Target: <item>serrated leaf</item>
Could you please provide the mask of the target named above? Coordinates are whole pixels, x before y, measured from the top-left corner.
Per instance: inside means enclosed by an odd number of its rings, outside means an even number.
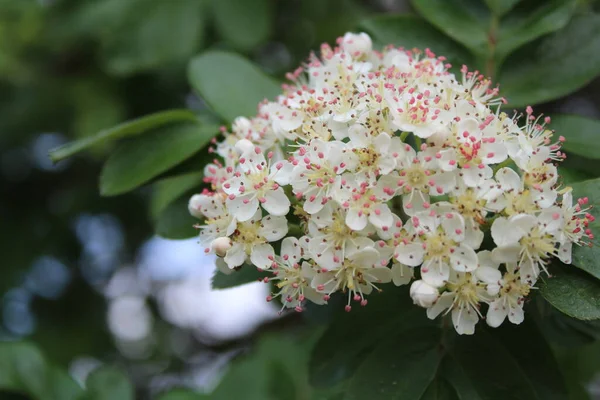
[[[153,184],[153,192],[150,204],[151,215],[156,219],[164,209],[170,204],[188,191],[195,188],[199,188],[203,180],[203,174],[199,172],[197,173],[190,173],[162,179]]]
[[[439,346],[441,335],[440,330],[435,328],[425,328],[427,329],[405,331],[398,335],[391,334],[387,340],[380,342],[375,350],[365,358],[361,365],[348,383],[345,399],[349,400],[358,399],[419,399],[426,391],[428,387],[434,379],[442,357],[442,351]]]
[[[596,238],[592,242],[592,246],[573,246],[572,263],[575,266],[585,271],[596,278],[600,280],[600,244]],[[590,213],[600,219],[600,179],[593,179],[574,183],[572,186],[574,199],[587,197],[591,208]],[[594,235],[600,235],[600,225],[597,221],[589,225]]]
[[[100,190],[102,195],[109,196],[125,193],[147,182],[151,179],[188,158],[208,144],[217,132],[217,128],[212,126],[204,126],[197,123],[180,123],[159,128],[145,135],[120,144],[107,160],[100,175]]]
[[[141,134],[158,127],[177,122],[186,121],[194,122],[198,119],[195,114],[188,110],[170,110],[149,115],[130,121],[124,123],[117,126],[100,132],[95,135],[63,145],[54,149],[50,150],[49,157],[55,162],[65,159],[83,150],[115,140]]]
[[[585,320],[593,320],[600,319],[600,281],[580,271],[575,270],[574,267],[567,265],[560,269],[550,278],[545,278],[538,283],[539,290],[541,294],[549,303],[562,312],[574,318]]]
[[[569,154],[577,154],[585,157],[589,159],[600,159],[600,121],[576,115],[553,115],[550,127],[556,132],[556,135],[563,135],[566,139],[561,148]]]
[[[250,1],[228,0],[213,0],[212,2],[215,25],[220,37],[237,49],[245,51],[251,50],[258,45],[267,39],[271,33],[273,20],[272,15],[273,3],[269,0],[256,0]]]
[[[486,53],[488,46],[488,27],[489,13],[481,3],[471,0],[412,0],[411,3],[423,18],[450,37],[469,48],[475,55],[482,55]]]
[[[397,46],[401,46],[407,49],[418,48],[422,50],[428,48],[439,56],[445,56],[450,62],[459,67],[463,64],[469,64],[471,59],[469,52],[461,45],[453,41],[419,17],[403,14],[397,15],[383,15],[370,18],[361,22],[361,27],[371,35],[377,46],[382,46],[393,44]]]
[[[282,93],[280,86],[270,77],[264,74],[258,67],[242,57],[233,53],[218,51],[208,51],[192,59],[188,67],[188,78],[192,86],[222,119],[230,122],[239,116],[251,116],[256,114],[259,102],[266,98],[273,100],[278,95]]]
[[[588,83],[600,73],[600,16],[590,13],[574,17],[565,28],[515,53],[505,60],[498,80],[501,85],[502,94],[507,98],[510,107],[521,107],[531,104],[537,104],[559,98],[575,91]]]
[[[159,213],[155,223],[155,233],[164,238],[177,240],[186,239],[197,236],[198,232],[194,225],[198,223],[198,219],[191,216],[188,210],[188,202],[189,198],[184,196],[184,197],[170,203]]]
[[[242,285],[253,282],[257,282],[265,277],[270,276],[270,272],[258,270],[254,265],[244,264],[239,270],[235,270],[229,274],[225,274],[217,270],[212,280],[212,289],[226,289]]]
[[[124,373],[118,369],[106,366],[102,366],[92,372],[86,381],[86,400],[134,400],[134,388]]]

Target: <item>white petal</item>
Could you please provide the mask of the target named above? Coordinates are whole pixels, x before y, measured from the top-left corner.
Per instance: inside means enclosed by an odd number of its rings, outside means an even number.
[[[351,209],[347,212],[345,221],[348,227],[350,227],[352,230],[359,231],[365,228],[368,222],[367,216],[363,213],[359,215],[359,211],[355,209]]]
[[[399,262],[408,266],[415,267],[419,265],[423,262],[424,250],[421,243],[411,243],[407,244],[401,243],[395,249],[396,258]]]
[[[492,252],[492,257],[495,262],[500,263],[510,263],[519,261],[519,256],[521,251],[521,247],[517,243],[517,245],[506,246],[494,248]]]
[[[318,194],[314,196],[316,197],[311,201],[310,196],[305,200],[304,205],[303,207],[306,212],[310,214],[314,214],[317,213],[322,210],[324,206],[323,201],[323,194],[321,190],[319,190]]]
[[[441,295],[431,308],[427,309],[427,315],[429,319],[434,319],[442,312],[452,306],[455,296],[453,292],[446,292]]]
[[[441,220],[441,224],[448,237],[456,242],[461,242],[464,240],[465,232],[465,223],[463,218],[460,214],[456,213],[447,213],[442,216]]]
[[[229,268],[237,267],[241,265],[245,262],[246,258],[246,253],[242,244],[238,243],[234,243],[230,250],[225,254],[224,260],[227,264]]]
[[[509,321],[514,324],[520,324],[523,322],[524,318],[524,313],[522,307],[517,306],[517,307],[512,308],[509,310],[508,317]]]
[[[280,187],[276,190],[270,190],[265,193],[265,197],[266,201],[262,203],[263,208],[267,211],[272,215],[277,216],[281,216],[286,215],[289,211],[290,205],[290,201],[286,195],[282,187]]]
[[[564,263],[567,264],[571,264],[572,260],[572,246],[573,244],[570,240],[559,246],[557,253],[557,257]]]
[[[280,216],[267,216],[262,219],[261,224],[261,228],[259,228],[259,234],[264,237],[267,241],[271,242],[276,241],[282,238],[287,234],[288,230],[288,226],[286,217]]]
[[[464,272],[469,272],[473,271],[477,268],[478,264],[478,260],[475,251],[466,245],[461,244],[455,248],[453,253],[450,256],[450,262],[452,266],[455,271]]]
[[[505,319],[508,313],[507,307],[506,307],[501,299],[497,299],[489,305],[489,308],[486,317],[486,323],[490,326],[494,328],[500,326]]]
[[[365,270],[364,273],[368,281],[378,283],[389,283],[392,279],[392,273],[390,269],[386,267],[378,267]]]
[[[292,266],[300,262],[301,254],[301,247],[298,239],[294,237],[287,237],[282,241],[281,248],[281,257],[288,265]]]
[[[252,249],[250,260],[257,268],[263,269],[268,269],[272,266],[274,258],[274,251],[271,245],[267,244],[262,244],[254,247]]]
[[[453,309],[452,314],[452,320],[455,328],[458,334],[467,334],[469,335],[474,334],[475,326],[479,319],[477,312],[470,306],[466,306]]]
[[[431,285],[436,287],[440,287],[444,285],[448,280],[450,275],[450,268],[447,264],[443,263],[431,262],[431,260],[426,260],[421,267],[421,278],[427,283]]]
[[[374,226],[378,228],[389,227],[393,224],[393,215],[389,208],[386,204],[377,204],[379,205],[374,205],[372,211],[369,216],[368,219]]]
[[[511,227],[509,220],[503,217],[498,217],[493,223],[491,229],[491,234],[495,244],[498,246],[508,246],[517,244],[523,235],[519,232],[515,232],[514,227]]]
[[[232,215],[239,221],[242,222],[250,220],[255,214],[259,207],[259,203],[257,199],[251,195],[247,195],[243,196],[237,196],[233,199],[227,199],[227,207]],[[245,199],[249,202],[244,203]]]
[[[513,190],[517,191],[522,188],[522,184],[520,176],[513,170],[509,168],[505,167],[497,171],[496,175],[496,179],[499,184],[504,191]]]
[[[295,168],[293,164],[289,162],[284,160],[285,161],[280,161],[273,164],[271,168],[271,172],[274,181],[281,185],[288,185],[291,180],[292,174]]]
[[[399,263],[394,263],[391,269],[392,276],[392,280],[395,286],[399,286],[408,284],[414,276],[414,269]]]

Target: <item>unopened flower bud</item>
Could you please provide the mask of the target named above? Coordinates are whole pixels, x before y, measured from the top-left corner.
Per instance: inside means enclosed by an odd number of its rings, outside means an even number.
[[[412,298],[414,303],[422,307],[427,308],[431,307],[436,300],[438,299],[439,295],[438,289],[432,286],[421,280],[417,280],[411,285],[410,290],[410,295]]]
[[[194,194],[190,199],[188,203],[188,207],[189,213],[193,216],[197,218],[204,218],[204,216],[201,211],[202,201],[202,195],[198,194]]]
[[[346,33],[343,38],[341,45],[342,48],[353,56],[367,54],[372,51],[372,42],[370,37],[365,33]]]
[[[224,257],[229,249],[232,247],[232,243],[229,237],[219,237],[212,242],[212,247],[218,257]]]

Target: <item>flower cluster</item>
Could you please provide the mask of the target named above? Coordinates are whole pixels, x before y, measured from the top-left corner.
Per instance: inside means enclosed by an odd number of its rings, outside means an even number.
[[[560,149],[563,138],[553,141],[548,118],[535,117],[530,107],[524,115],[510,116],[500,110],[503,100],[488,79],[463,67],[460,79],[450,72],[444,57],[437,57],[430,51],[405,50],[389,46],[381,52],[374,51],[368,34],[346,34],[334,48],[323,44],[320,57],[313,55],[304,66],[289,74],[281,96],[274,102],[262,102],[254,118],[237,117],[230,132],[223,128],[224,139],[213,148],[219,159],[205,168],[205,180],[212,188],[190,198],[189,212],[205,221],[200,227],[200,241],[207,251],[217,253],[219,268],[227,273],[241,267],[270,271],[275,292],[269,299],[279,297],[283,305],[301,312],[306,301],[324,305],[336,291],[347,295],[347,312],[355,303],[366,306],[369,293],[382,290],[382,284],[410,285],[410,294],[416,304],[426,308],[430,319],[448,312],[458,333],[471,334],[482,315],[490,326],[497,327],[506,319],[515,324],[522,322],[524,300],[553,257],[570,264],[572,244],[583,245],[593,236],[587,226],[594,219],[586,210],[587,199],[573,200],[569,187],[562,187],[556,166],[565,156]]]

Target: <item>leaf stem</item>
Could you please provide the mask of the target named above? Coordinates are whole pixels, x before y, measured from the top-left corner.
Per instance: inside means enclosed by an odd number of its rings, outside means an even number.
[[[499,23],[499,19],[494,13],[491,18],[490,25],[488,33],[488,53],[487,58],[485,64],[485,75],[491,79],[493,79],[495,75],[496,64],[495,66],[495,55],[497,43],[497,32]]]

